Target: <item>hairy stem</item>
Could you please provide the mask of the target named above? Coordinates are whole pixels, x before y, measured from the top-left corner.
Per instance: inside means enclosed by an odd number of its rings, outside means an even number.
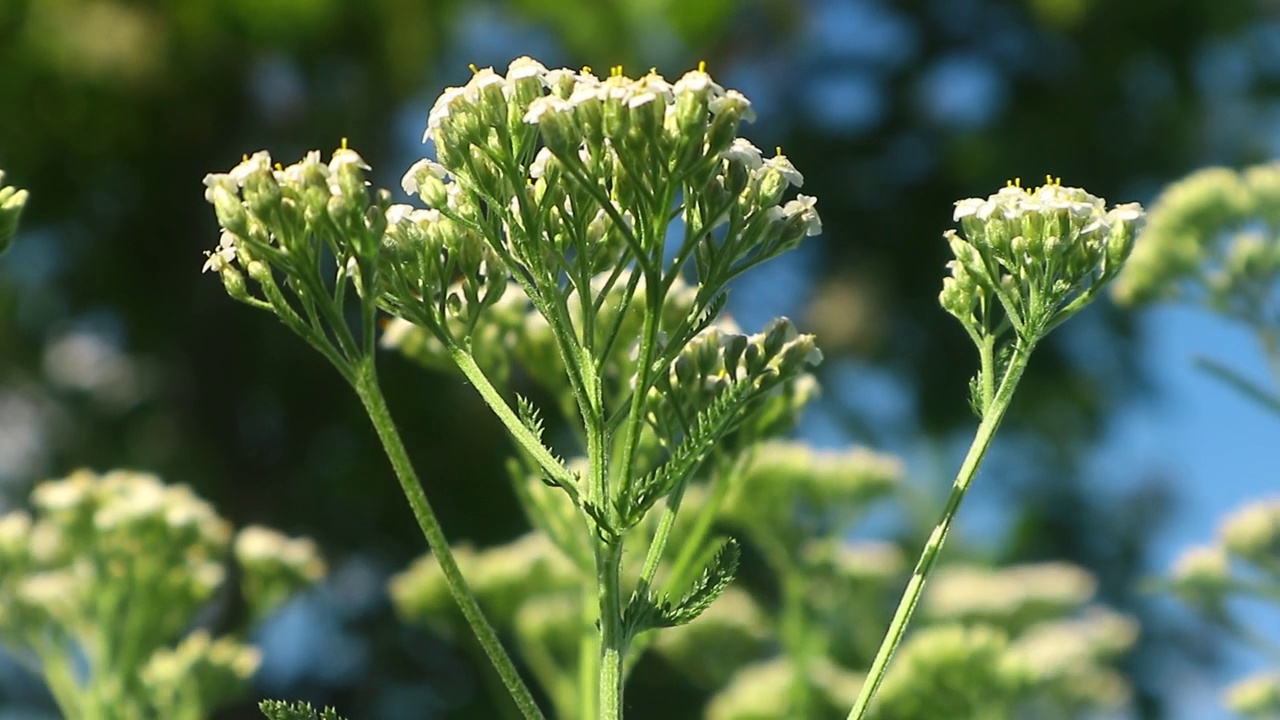
[[[599,591],[600,629],[599,704],[598,720],[621,720],[623,713],[623,662],[626,655],[627,638],[623,624],[623,602],[620,576],[622,553],[621,539],[617,538],[607,542],[599,543],[597,547],[597,578]]]
[[[455,560],[443,531],[422,487],[381,393],[372,359],[368,358],[357,365],[355,388],[377,432],[416,520],[441,568],[452,596],[457,603],[465,619],[526,720],[545,720],[532,695],[478,604]]]
[[[865,717],[888,668],[889,662],[904,636],[906,629],[962,501],[1010,404],[1018,383],[1025,369],[1034,344],[1020,345],[1015,347],[1009,365],[989,406],[983,409],[982,418],[966,456],[956,477],[939,522],[928,539],[871,666],[864,684],[847,720],[860,720]]]

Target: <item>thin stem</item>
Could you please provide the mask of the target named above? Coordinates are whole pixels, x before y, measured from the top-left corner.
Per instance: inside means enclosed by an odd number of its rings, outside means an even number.
[[[597,613],[594,602],[596,589],[584,583],[582,602],[582,625],[580,629],[579,656],[579,710],[575,720],[590,720],[595,717],[598,700],[598,662],[600,655],[600,647],[596,634],[592,632]]]
[[[809,673],[809,659],[811,654],[808,645],[809,626],[805,603],[807,589],[803,578],[791,569],[779,567],[782,573],[783,594],[782,623],[783,644],[787,655],[792,664],[791,690],[791,704],[789,710],[791,717],[807,719],[811,717],[812,703]]]
[[[517,416],[469,353],[455,343],[448,343],[447,349],[458,368],[473,385],[520,447],[530,455],[544,473],[573,497],[576,492],[576,480]]]
[[[1250,399],[1258,403],[1271,412],[1280,415],[1280,398],[1222,363],[1205,356],[1198,356],[1194,361],[1197,367],[1222,381]]]
[[[445,577],[449,590],[470,627],[526,720],[545,720],[534,699],[483,613],[474,595],[470,590],[451,551],[446,537],[427,498],[386,405],[378,383],[373,361],[370,357],[357,366],[355,388],[377,432],[415,517]]]
[[[1015,348],[1007,370],[989,407],[983,409],[982,418],[966,456],[956,477],[939,522],[929,537],[869,671],[856,702],[848,716],[848,720],[860,720],[864,718],[888,668],[889,663],[904,635],[910,619],[919,600],[928,576],[939,554],[963,498],[974,477],[1009,406],[1035,344],[1019,344]]]

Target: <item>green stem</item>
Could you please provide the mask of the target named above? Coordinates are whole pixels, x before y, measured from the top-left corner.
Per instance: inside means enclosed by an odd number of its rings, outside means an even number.
[[[570,716],[579,720],[590,720],[595,717],[598,698],[598,661],[601,654],[597,636],[593,631],[597,612],[594,601],[596,589],[584,583],[582,602],[582,625],[580,629],[579,656],[579,687],[580,707],[576,716]]]
[[[446,579],[450,592],[470,627],[526,720],[545,720],[534,699],[483,613],[474,595],[470,590],[449,547],[448,541],[428,500],[393,421],[379,387],[372,357],[356,365],[355,388],[377,432],[415,517]]]
[[[985,408],[974,438],[955,480],[939,522],[928,539],[876,655],[855,703],[846,720],[860,720],[866,716],[871,702],[885,675],[890,661],[904,635],[910,619],[919,600],[928,576],[939,554],[963,498],[974,477],[1007,410],[1034,347],[1034,343],[1018,344],[1015,349],[1001,383],[989,407]]]
[[[623,623],[623,602],[620,576],[622,552],[621,538],[597,545],[597,578],[599,591],[600,623],[599,720],[621,720],[623,713],[623,662],[625,658],[627,640]]]
[[[813,715],[809,669],[809,659],[811,655],[808,639],[808,620],[805,610],[806,589],[804,578],[790,569],[779,568],[783,574],[782,635],[786,653],[792,664],[790,716],[802,720],[809,720]]]
[[[542,470],[561,487],[572,495],[576,493],[576,480],[517,416],[468,352],[453,342],[446,346],[457,367],[473,385],[514,439],[534,460]]]

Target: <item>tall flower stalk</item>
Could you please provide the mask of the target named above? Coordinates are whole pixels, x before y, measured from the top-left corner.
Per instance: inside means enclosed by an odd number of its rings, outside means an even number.
[[[739,557],[736,542],[703,534],[676,554],[702,560],[685,586],[656,591],[658,573],[687,481],[798,376],[822,358],[812,339],[781,318],[753,336],[717,324],[731,280],[821,231],[813,197],[783,198],[804,179],[782,154],[767,157],[737,132],[754,114],[745,96],[717,85],[701,67],[671,84],[655,72],[633,80],[616,68],[602,79],[588,71],[552,70],[521,57],[504,74],[477,69],[467,86],[446,90],[429,113],[426,135],[436,154],[411,166],[402,185],[426,207],[392,204],[386,190],[369,195],[364,160],[343,146],[324,164],[316,152],[286,169],[259,152],[228,173],[206,177],[207,193],[224,231],[205,268],[218,273],[231,297],[274,314],[333,363],[364,403],[458,605],[526,718],[542,715],[464,580],[408,458],[378,385],[374,354],[378,313],[388,313],[419,328],[442,363],[464,374],[512,436],[523,464],[576,508],[573,533],[590,542],[581,569],[595,579],[597,637],[583,648],[593,654],[599,682],[589,702],[603,720],[622,717],[624,665],[633,642],[645,632],[689,622],[704,610],[731,580]],[[541,409],[505,388],[502,352],[487,329],[512,301],[531,305],[546,328],[545,358],[573,401],[561,409],[575,432],[584,463],[566,463],[543,438]],[[639,568],[624,567],[623,542],[651,515],[657,526]]]
[[[953,219],[961,223],[961,233],[950,229],[945,236],[954,255],[939,298],[944,309],[958,319],[979,351],[980,371],[971,384],[971,404],[980,421],[937,524],[926,543],[848,719],[857,720],[869,716],[872,702],[911,618],[962,501],[1009,406],[1035,347],[1049,332],[1090,303],[1120,269],[1131,250],[1145,213],[1135,202],[1108,209],[1102,199],[1047,178],[1046,184],[1031,191],[1013,183],[986,199],[974,198],[958,201]]]

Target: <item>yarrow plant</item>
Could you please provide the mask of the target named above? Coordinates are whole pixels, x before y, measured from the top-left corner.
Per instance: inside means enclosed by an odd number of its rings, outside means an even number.
[[[502,73],[477,69],[466,86],[446,90],[428,115],[426,135],[436,152],[407,171],[402,187],[425,207],[393,203],[389,191],[369,192],[366,162],[345,144],[325,163],[316,152],[285,168],[262,151],[204,182],[224,233],[204,268],[219,275],[232,298],[272,313],[331,362],[363,402],[433,553],[433,565],[526,719],[543,715],[499,640],[440,528],[379,390],[375,359],[380,313],[394,317],[382,341],[431,366],[457,370],[473,385],[516,443],[516,489],[545,537],[487,573],[460,553],[480,590],[500,586],[521,561],[541,557],[541,579],[550,588],[574,576],[591,578],[578,650],[577,717],[611,720],[622,717],[624,680],[632,656],[659,629],[685,625],[706,611],[732,581],[739,545],[711,533],[714,512],[683,513],[695,477],[713,476],[711,507],[751,507],[767,490],[734,489],[761,441],[782,431],[812,393],[808,370],[822,360],[813,336],[801,333],[784,317],[749,335],[721,315],[733,279],[822,231],[814,197],[788,194],[804,177],[780,152],[768,157],[738,133],[755,114],[745,96],[716,84],[702,67],[671,83],[653,71],[643,77],[549,69],[522,57]],[[1126,258],[1142,214],[1134,204],[1111,209],[1093,195],[1052,182],[1031,192],[1017,187],[956,205],[964,234],[948,233],[956,258],[942,294],[943,307],[959,318],[979,348],[982,366],[972,394],[982,422],[943,518],[924,553],[850,717],[864,717],[956,511],[1035,346],[1048,332],[1090,302]],[[513,357],[552,392],[575,437],[554,448],[543,435],[543,410],[511,390],[506,380]]]
[[[1255,334],[1272,375],[1269,388],[1214,358],[1197,357],[1196,365],[1280,417],[1280,268],[1280,162],[1236,170],[1221,167],[1199,170],[1167,187],[1153,204],[1149,228],[1115,287],[1116,299],[1129,306],[1173,300],[1192,301],[1245,326]],[[1240,618],[1233,601],[1247,599],[1280,606],[1280,498],[1270,497],[1251,502],[1222,520],[1215,541],[1188,549],[1178,559],[1167,582],[1172,592],[1214,625],[1265,655],[1272,667],[1245,679],[1225,691],[1224,702],[1231,710],[1251,719],[1280,717],[1280,639],[1257,632],[1257,624]]]

